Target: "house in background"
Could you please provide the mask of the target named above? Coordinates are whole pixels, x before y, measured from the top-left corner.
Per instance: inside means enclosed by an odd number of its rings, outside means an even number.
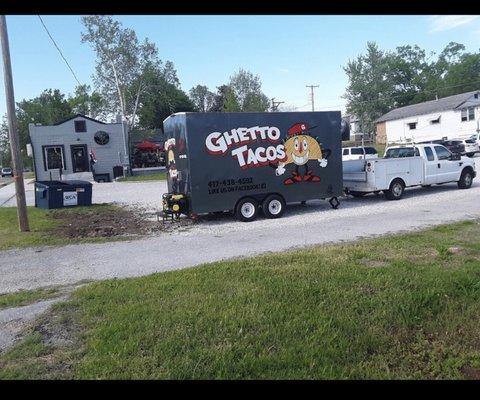
[[[373,140],[373,138],[370,134],[362,132],[361,127],[361,122],[359,118],[357,116],[353,115],[347,115],[343,118],[349,123],[350,129],[350,141],[355,141],[357,142],[362,140],[363,138],[366,142],[367,141]]]
[[[123,175],[123,165],[129,157],[125,158],[125,150],[128,146],[124,135],[127,129],[121,122],[113,123],[106,123],[78,114],[68,119],[51,125],[28,124],[34,162],[34,168],[37,181],[68,179],[92,179],[105,182],[112,181],[115,177]]]
[[[464,139],[480,132],[480,91],[473,91],[394,109],[385,114],[376,120],[376,135],[377,143],[397,143],[418,142],[430,140],[451,139],[459,138]]]

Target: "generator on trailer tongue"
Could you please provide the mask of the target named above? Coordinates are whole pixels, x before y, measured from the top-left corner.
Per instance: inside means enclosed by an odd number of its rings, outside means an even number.
[[[282,215],[287,203],[302,202],[313,199],[329,199],[331,206],[336,209],[339,203],[337,197],[342,194],[341,125],[340,112],[279,112],[275,113],[176,113],[164,120],[164,132],[167,139],[164,145],[166,151],[168,192],[163,197],[163,214],[178,217],[182,214],[192,216],[205,213],[228,211],[233,211],[240,221],[253,221],[261,210],[267,218],[277,218]]]

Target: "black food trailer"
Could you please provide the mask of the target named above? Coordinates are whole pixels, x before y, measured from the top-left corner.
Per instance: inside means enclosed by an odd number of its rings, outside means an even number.
[[[287,203],[302,202],[313,199],[329,199],[331,206],[336,209],[339,203],[337,197],[342,194],[341,115],[338,111],[323,112],[230,113],[177,113],[170,116],[163,122],[166,139],[164,147],[167,154],[167,172],[168,192],[163,197],[164,216],[178,217],[182,214],[190,216],[212,212],[233,211],[238,219],[244,221],[253,221],[261,210],[267,218],[277,218],[282,215]]]

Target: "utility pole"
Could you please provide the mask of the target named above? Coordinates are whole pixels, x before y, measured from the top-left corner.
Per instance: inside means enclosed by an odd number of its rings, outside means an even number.
[[[20,231],[24,232],[29,231],[29,227],[26,203],[23,175],[23,165],[21,156],[15,109],[14,92],[9,49],[7,28],[5,15],[0,15],[0,37],[2,52],[4,76],[8,123],[10,144],[14,176],[15,187],[16,193],[17,211]]]
[[[316,85],[307,85],[305,86],[311,89],[311,99],[312,111],[315,111],[314,106],[314,88],[318,88],[320,86]]]
[[[283,101],[277,101],[276,103],[275,98],[271,98],[272,105],[271,108],[272,112],[274,112],[278,110],[278,106],[283,103],[285,102]]]

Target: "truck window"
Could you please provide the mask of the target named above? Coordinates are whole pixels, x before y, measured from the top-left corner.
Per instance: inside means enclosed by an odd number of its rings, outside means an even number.
[[[352,148],[351,150],[351,154],[354,155],[363,155],[364,153],[363,154],[363,149],[361,148]]]
[[[429,161],[433,161],[434,159],[433,151],[432,151],[431,147],[426,147],[424,148],[425,152],[426,156],[427,156],[427,160]]]
[[[414,147],[411,147],[407,148],[394,148],[388,149],[386,153],[384,158],[399,158],[412,157],[416,155],[419,155],[418,150],[413,148]]]
[[[349,149],[343,149],[343,155],[349,155]]]
[[[446,147],[440,146],[435,146],[435,151],[439,160],[444,160],[449,159],[449,158],[451,155],[450,151],[445,148]]]
[[[375,148],[371,147],[365,147],[365,153],[368,154],[377,154],[377,152]]]

